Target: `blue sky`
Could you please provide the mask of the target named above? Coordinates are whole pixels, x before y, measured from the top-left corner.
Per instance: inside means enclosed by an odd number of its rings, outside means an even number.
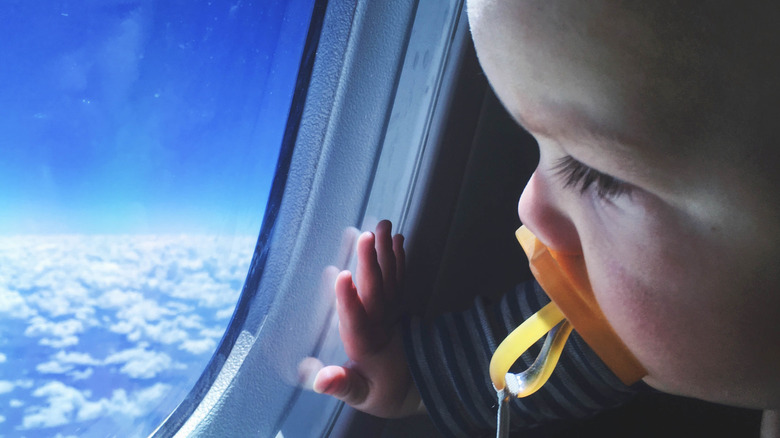
[[[257,233],[276,163],[282,131],[285,125],[310,9],[311,0],[272,1],[128,0],[74,0],[51,2],[10,1],[1,3],[0,51],[5,55],[0,67],[0,156],[0,234],[105,233]]]
[[[314,0],[9,0],[0,2],[0,54],[0,261],[0,435],[51,436],[147,436],[187,394],[221,339],[247,274],[274,171]]]

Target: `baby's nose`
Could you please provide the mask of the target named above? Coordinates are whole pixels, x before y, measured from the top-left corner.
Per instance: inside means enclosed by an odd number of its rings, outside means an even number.
[[[581,246],[577,230],[570,217],[564,209],[562,199],[558,196],[548,180],[537,170],[529,180],[520,198],[518,205],[518,214],[522,223],[548,247],[556,251],[567,254],[581,254]]]

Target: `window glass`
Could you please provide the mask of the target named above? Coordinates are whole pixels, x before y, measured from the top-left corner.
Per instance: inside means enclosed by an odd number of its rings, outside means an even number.
[[[13,0],[0,3],[0,49],[4,59],[0,66],[0,247],[0,436],[146,436],[178,405],[201,374],[225,331],[247,274],[277,159],[314,0],[165,0],[87,0],[35,2]]]

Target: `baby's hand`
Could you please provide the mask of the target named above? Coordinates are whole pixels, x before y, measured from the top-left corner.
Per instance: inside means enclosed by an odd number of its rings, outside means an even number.
[[[319,371],[313,385],[314,391],[331,395],[362,411],[385,418],[400,417],[415,413],[423,409],[420,397],[409,373],[397,324],[400,311],[400,297],[405,261],[402,235],[391,236],[391,225],[389,221],[382,221],[377,225],[376,234],[365,232],[358,238],[356,283],[349,271],[342,271],[337,278],[335,286],[339,319],[339,332],[349,360],[344,366],[328,366]]]

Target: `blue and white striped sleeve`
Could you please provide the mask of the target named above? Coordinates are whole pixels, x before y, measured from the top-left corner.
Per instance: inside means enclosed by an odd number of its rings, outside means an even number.
[[[514,292],[506,295],[497,306],[488,307],[478,298],[474,307],[466,312],[443,315],[428,325],[418,318],[412,318],[404,328],[404,346],[412,375],[433,422],[445,436],[460,437],[488,436],[495,433],[497,399],[488,372],[489,362],[496,347],[510,331],[550,301],[536,282],[528,282],[518,286]],[[557,420],[569,420],[586,417],[626,402],[637,392],[640,385],[627,387],[610,371],[575,331],[569,339],[559,363],[548,382],[536,393],[526,398],[513,400],[511,404],[511,430],[527,429]],[[541,346],[541,340],[518,360],[511,372],[519,372],[527,368],[536,357]]]

